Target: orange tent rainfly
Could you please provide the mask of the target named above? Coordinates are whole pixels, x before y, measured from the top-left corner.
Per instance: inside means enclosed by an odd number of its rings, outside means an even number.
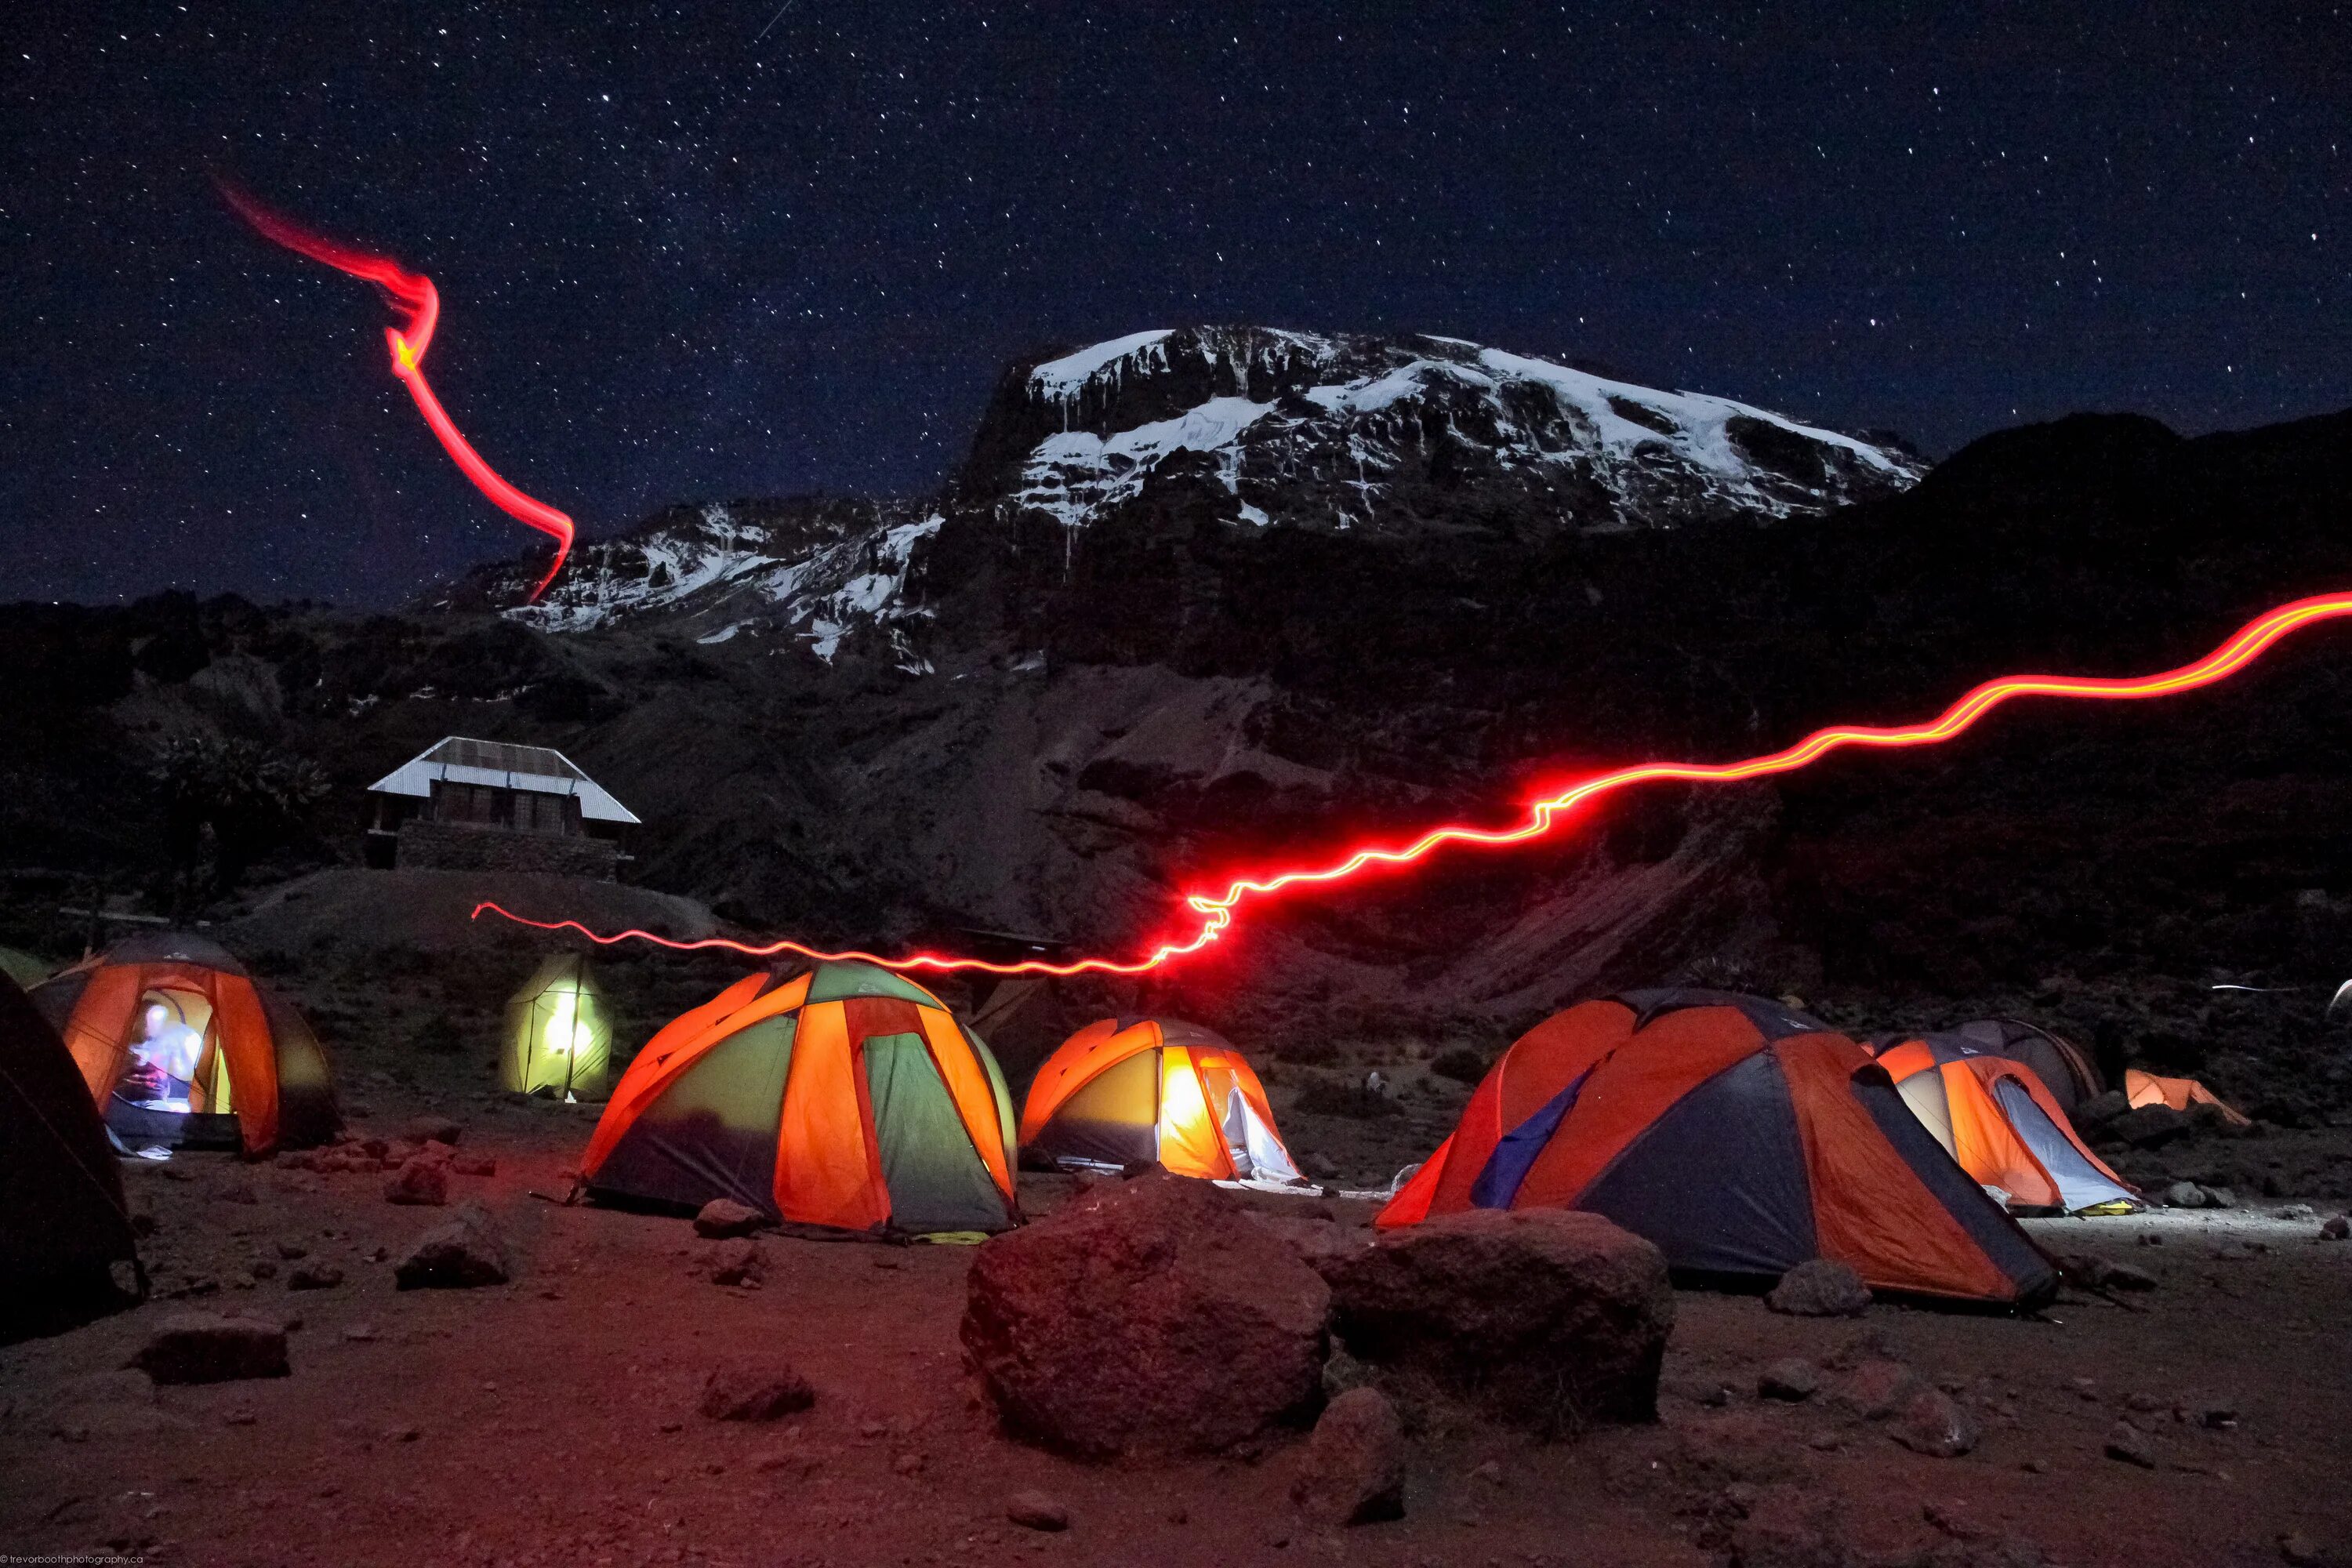
[[[1937,1143],[1905,1105],[1885,1071],[1856,1043],[1780,1003],[1721,993],[1666,989],[1586,1002],[1544,1021],[1514,1044],[1476,1089],[1455,1131],[1378,1217],[1388,1228],[1464,1209],[1557,1206],[1596,1212],[1654,1242],[1683,1274],[1773,1279],[1798,1263],[1821,1257],[1848,1263],[1875,1289],[2030,1308],[2055,1292],[2055,1273],[2022,1231]]]
[[[1876,1057],[1914,1113],[1968,1173],[2007,1203],[2013,1212],[2117,1214],[2141,1207],[2135,1192],[2081,1142],[2054,1096],[2030,1066],[1979,1048],[1970,1037],[1955,1031],[1909,1038],[1882,1048]]]
[[[2179,1077],[2163,1077],[2137,1069],[2128,1069],[2125,1076],[2125,1093],[2132,1109],[2161,1105],[2185,1113],[2199,1105],[2211,1105],[2226,1121],[2238,1126],[2251,1125],[2251,1119],[2221,1100],[2197,1079]]]
[[[1032,1085],[1022,1119],[1020,1144],[1024,1152],[1062,1166],[1113,1168],[1155,1160],[1173,1173],[1202,1178],[1297,1184],[1303,1181],[1278,1134],[1263,1085],[1237,1048],[1205,1028],[1174,1019],[1101,1019],[1069,1037],[1040,1068]]]
[[[853,1231],[925,1233],[1003,1230],[1017,1221],[1012,1159],[1014,1146],[1011,1095],[985,1044],[929,992],[897,973],[861,963],[827,963],[788,980],[770,972],[751,975],[666,1026],[641,1050],[615,1087],[583,1163],[583,1181],[592,1195],[696,1208],[716,1198],[734,1199],[781,1222]]]
[[[340,1131],[340,1119],[323,1053],[308,1025],[289,1005],[257,983],[237,961],[211,942],[173,931],[130,937],[100,957],[55,975],[32,990],[32,999],[62,1037],[110,1129],[126,1143],[240,1149],[250,1156],[324,1142]]]

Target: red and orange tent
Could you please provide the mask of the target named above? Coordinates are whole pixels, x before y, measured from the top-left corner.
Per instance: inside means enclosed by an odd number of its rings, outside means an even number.
[[[1973,1179],[2004,1195],[2012,1211],[2108,1214],[2127,1212],[2141,1206],[2136,1192],[2081,1142],[2056,1098],[2033,1069],[2022,1062],[1979,1050],[1971,1036],[1955,1032],[1911,1037],[1883,1047],[1876,1054],[1906,1105]]]
[[[754,973],[665,1026],[638,1054],[616,1086],[583,1160],[583,1183],[596,1196],[696,1207],[717,1198],[731,1198],[783,1223],[866,1232],[993,1231],[1016,1224],[1012,1101],[1000,1070],[984,1044],[929,992],[900,975],[863,963],[828,963],[796,976]]]
[[[1643,991],[1581,1004],[1544,1021],[1513,1045],[1476,1089],[1454,1132],[1387,1205],[1377,1223],[1391,1227],[1470,1208],[1567,1207],[1596,1212],[1654,1242],[1684,1274],[1772,1279],[1816,1257],[1847,1262],[1875,1289],[2028,1307],[2054,1292],[2055,1272],[2018,1226],[1925,1131],[1864,1047],[1802,1014],[1771,1001],[1708,991]]]
[[[1024,1152],[1060,1165],[1114,1167],[1155,1160],[1173,1173],[1202,1178],[1297,1184],[1302,1180],[1279,1136],[1262,1082],[1239,1050],[1213,1031],[1180,1020],[1145,1017],[1100,1019],[1069,1037],[1038,1070],[1024,1105],[1019,1142]]]
[[[183,933],[161,931],[128,938],[100,956],[52,976],[32,990],[31,998],[64,1039],[108,1124],[127,1142],[241,1149],[249,1156],[327,1142],[340,1131],[341,1121],[323,1052],[304,1019],[215,942]],[[167,1038],[187,1042],[181,1059],[164,1063],[159,1046]]]

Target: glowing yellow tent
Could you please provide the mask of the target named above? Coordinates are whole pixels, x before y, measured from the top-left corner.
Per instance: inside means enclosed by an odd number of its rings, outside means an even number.
[[[585,959],[574,953],[550,958],[509,1002],[501,1064],[501,1085],[509,1091],[586,1101],[603,1099],[605,1092],[611,1039],[611,1021],[602,993]]]

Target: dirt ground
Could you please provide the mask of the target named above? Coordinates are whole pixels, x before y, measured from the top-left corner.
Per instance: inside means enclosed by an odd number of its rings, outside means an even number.
[[[95,1552],[200,1564],[919,1564],[1012,1560],[1044,1563],[1693,1564],[1718,1562],[1742,1521],[1817,1512],[1858,1555],[1789,1562],[2042,1562],[1982,1556],[2006,1537],[2072,1565],[2250,1564],[2295,1560],[2352,1563],[2352,1246],[2263,1207],[2033,1224],[2053,1251],[2093,1248],[2153,1274],[2155,1290],[2110,1300],[2071,1293],[2036,1321],[1874,1306],[1862,1322],[1780,1318],[1752,1298],[1682,1291],[1657,1424],[1543,1445],[1442,1409],[1413,1410],[1406,1519],[1327,1533],[1303,1527],[1288,1498],[1297,1444],[1255,1459],[1092,1467],[1004,1439],[971,1394],[957,1340],[970,1248],[764,1238],[765,1283],[748,1289],[709,1281],[712,1251],[683,1220],[559,1204],[594,1110],[505,1100],[456,1057],[419,1075],[359,1048],[343,1059],[344,1096],[362,1131],[388,1135],[427,1110],[463,1121],[461,1152],[494,1156],[495,1173],[453,1181],[498,1216],[520,1264],[510,1284],[469,1291],[395,1291],[390,1261],[446,1211],[387,1205],[377,1175],[329,1174],[197,1153],[127,1166],[156,1299],[70,1333],[0,1349],[0,1557]],[[1757,1373],[1781,1356],[1830,1357],[1861,1332],[1881,1335],[1979,1416],[1983,1440],[1962,1458],[1923,1458],[1826,1405],[1760,1401]],[[289,1378],[158,1389],[119,1369],[163,1317],[192,1306],[293,1323]],[[1286,1128],[1303,1161],[1366,1184],[1435,1142],[1467,1090],[1408,1070],[1402,1112],[1365,1119],[1294,1112]],[[769,1426],[704,1419],[697,1397],[712,1366],[752,1347],[790,1356],[818,1388],[815,1408]],[[1041,1534],[1007,1522],[1008,1494],[1042,1489],[1067,1506],[1068,1531]],[[2352,1133],[2313,1131],[2288,1169],[2343,1169]],[[2154,1468],[2107,1457],[2109,1435],[2126,1418],[2146,1433]],[[335,1289],[289,1290],[293,1254],[344,1271]],[[1024,1174],[1024,1203],[1043,1212],[1067,1195],[1064,1179]],[[1299,1068],[1276,1073],[1278,1105],[1300,1091]],[[1333,1213],[1369,1225],[1373,1204],[1332,1202]]]

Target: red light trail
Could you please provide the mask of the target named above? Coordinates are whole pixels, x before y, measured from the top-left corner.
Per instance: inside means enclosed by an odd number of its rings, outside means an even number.
[[[375,257],[308,232],[225,180],[215,180],[226,202],[258,233],[282,247],[379,287],[391,307],[406,314],[405,329],[384,328],[394,375],[405,384],[424,418],[459,468],[499,510],[556,540],[555,560],[529,596],[535,603],[564,564],[575,533],[571,517],[524,494],[494,472],[457,429],[426,380],[422,364],[436,325],[439,308],[437,291],[428,277],[405,271],[391,259]]]
[[[2242,669],[2291,632],[2321,621],[2352,616],[2352,592],[2305,598],[2281,605],[2250,622],[2205,657],[2185,666],[2145,677],[2112,679],[2024,675],[1997,678],[1979,685],[1930,722],[1903,727],[1841,727],[1820,730],[1785,749],[1737,763],[1712,764],[1662,763],[1632,766],[1584,778],[1531,804],[1524,820],[1507,827],[1440,826],[1401,847],[1365,846],[1326,866],[1289,868],[1230,882],[1221,893],[1192,892],[1183,900],[1199,921],[1190,936],[1162,943],[1136,960],[1089,957],[1065,963],[1033,960],[1008,963],[929,953],[890,958],[861,952],[828,952],[784,939],[755,945],[719,937],[680,942],[635,929],[602,935],[573,921],[541,921],[517,915],[488,900],[475,908],[543,931],[573,931],[603,945],[637,939],[683,952],[722,948],[757,958],[790,953],[814,960],[860,960],[891,969],[1064,976],[1084,973],[1139,974],[1208,947],[1233,926],[1244,903],[1276,897],[1292,888],[1339,883],[1373,868],[1410,865],[1449,845],[1483,847],[1511,846],[1543,837],[1580,805],[1627,787],[1653,782],[1730,783],[1797,771],[1840,749],[1928,746],[1951,741],[2011,699],[2027,696],[2105,700],[2137,700],[2172,695],[2221,681]]]

